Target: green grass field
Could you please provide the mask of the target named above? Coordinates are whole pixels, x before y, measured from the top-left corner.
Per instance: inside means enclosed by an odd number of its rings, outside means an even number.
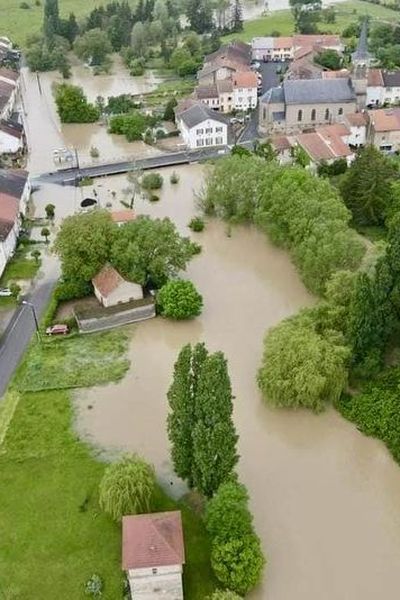
[[[336,23],[330,24],[320,23],[319,28],[324,31],[328,31],[334,33],[340,33],[351,23],[357,20],[358,16],[369,14],[373,20],[380,20],[392,23],[400,20],[400,12],[395,11],[384,7],[359,0],[350,0],[335,5],[337,13]],[[294,31],[294,23],[292,15],[289,10],[281,10],[283,11],[272,12],[270,15],[250,21],[244,22],[244,29],[242,33],[228,35],[223,38],[224,42],[234,38],[249,41],[254,37],[258,37],[270,35],[275,31],[279,31],[280,35],[291,35]]]
[[[94,384],[102,369],[102,381],[114,379],[116,371],[126,370],[127,336],[117,330],[112,332],[47,341],[41,350],[37,343],[32,343],[14,379],[12,387],[0,405],[0,528],[1,534],[0,597],[15,600],[33,597],[43,600],[85,600],[85,583],[95,573],[104,581],[103,599],[108,600],[122,600],[123,576],[121,569],[121,528],[101,511],[98,504],[98,487],[106,465],[95,457],[95,451],[75,435],[72,425],[74,417],[71,401],[71,392],[66,389],[16,393],[27,385],[29,377],[35,386],[47,385],[49,375],[54,376],[61,386],[84,384],[82,374],[77,365],[84,357],[86,369],[90,375],[84,378]],[[215,589],[215,580],[211,571],[209,541],[201,518],[184,503],[172,500],[158,487],[152,502],[152,511],[181,509],[185,536],[186,564],[184,570],[185,599],[203,600]]]

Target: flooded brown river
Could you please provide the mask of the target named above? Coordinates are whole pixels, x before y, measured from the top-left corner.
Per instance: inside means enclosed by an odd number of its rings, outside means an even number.
[[[263,585],[249,596],[256,600],[398,600],[400,585],[400,470],[380,443],[364,436],[331,409],[319,417],[309,413],[271,410],[262,403],[255,379],[261,356],[265,330],[314,300],[304,288],[286,253],[273,247],[264,236],[253,228],[236,227],[229,238],[222,222],[210,222],[203,233],[191,235],[203,245],[203,252],[191,262],[187,273],[204,297],[204,311],[200,317],[190,322],[176,323],[159,318],[136,325],[130,348],[131,370],[121,383],[93,389],[77,395],[77,426],[80,433],[107,451],[137,451],[155,464],[160,479],[178,494],[183,489],[171,472],[165,424],[167,411],[166,392],[171,380],[174,360],[183,344],[203,340],[211,350],[222,350],[227,356],[235,396],[234,417],[240,438],[240,477],[248,487],[257,529],[269,560]],[[202,165],[179,168],[180,182],[175,187],[169,183],[170,169],[163,170],[164,185],[160,202],[138,201],[135,210],[155,216],[171,216],[182,232],[188,235],[187,223],[195,211],[193,191],[201,187],[204,171]],[[97,181],[101,202],[109,201],[111,191],[126,188],[126,177]],[[66,190],[56,209],[73,210],[73,190],[68,201]],[[40,213],[42,200],[39,194],[37,202]]]

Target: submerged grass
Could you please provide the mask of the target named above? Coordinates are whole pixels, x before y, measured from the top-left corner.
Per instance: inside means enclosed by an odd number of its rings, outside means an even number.
[[[109,382],[116,382],[124,376],[129,368],[129,362],[126,357],[126,353],[129,341],[128,335],[119,329],[106,332],[83,335],[72,335],[68,338],[42,338],[42,342],[34,341],[19,368],[16,384],[20,391],[39,391],[43,390],[88,387]]]

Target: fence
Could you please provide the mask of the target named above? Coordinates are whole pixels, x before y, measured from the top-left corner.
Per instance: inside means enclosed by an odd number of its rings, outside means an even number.
[[[107,308],[101,308],[92,310],[78,311],[74,313],[79,329],[80,333],[88,333],[110,329],[119,326],[152,318],[156,316],[155,303],[153,297],[139,303],[137,302],[128,303],[124,305]]]

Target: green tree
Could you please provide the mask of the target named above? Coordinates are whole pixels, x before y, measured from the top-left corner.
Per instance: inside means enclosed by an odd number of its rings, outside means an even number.
[[[97,210],[92,212],[70,216],[64,219],[57,234],[54,246],[56,252],[60,258],[63,277],[68,280],[80,282],[89,282],[109,260],[111,247],[117,232],[117,226],[112,222],[109,211]]]
[[[167,419],[167,426],[168,436],[171,446],[171,456],[175,471],[179,477],[188,482],[189,488],[193,487],[193,439],[192,435],[195,416],[195,400],[197,392],[198,378],[202,365],[208,354],[204,344],[198,342],[193,349],[189,344],[183,347],[178,356],[174,369],[173,381],[168,391],[167,396],[170,410]]]
[[[146,216],[140,216],[135,220],[121,227],[118,236],[112,246],[111,251],[112,262],[119,271],[130,280],[145,285],[152,285],[159,289],[168,279],[177,275],[179,271],[185,270],[187,264],[195,252],[195,248],[189,238],[181,237],[177,231],[175,226],[168,218],[162,219],[152,219]]]
[[[154,468],[137,455],[134,455],[126,457],[120,461],[112,464],[106,468],[105,472],[100,484],[99,493],[99,503],[102,510],[110,515],[113,520],[120,521],[124,515],[143,513],[150,512],[151,504],[156,482]]]
[[[164,120],[169,121],[175,122],[175,114],[174,109],[177,105],[177,99],[173,97],[168,100],[168,101],[165,108],[163,118]]]
[[[210,600],[241,600],[242,597],[236,594],[235,592],[228,590],[222,591],[224,590],[218,590],[214,592],[210,598]]]
[[[45,210],[46,216],[48,219],[53,220],[55,216],[55,205],[50,203],[45,206]]]
[[[81,87],[64,83],[56,86],[55,95],[55,100],[58,112],[61,122],[66,123],[86,123],[95,122],[100,116],[98,108],[88,102]]]
[[[339,332],[329,331],[323,335],[318,332],[316,324],[308,313],[301,314],[285,320],[267,333],[264,343],[264,351],[261,368],[258,373],[258,383],[265,401],[277,407],[305,407],[317,412],[323,411],[327,402],[333,402],[339,397],[347,382],[347,362],[350,352]]]
[[[75,39],[74,46],[74,50],[77,56],[82,60],[94,66],[102,65],[105,61],[107,57],[113,50],[112,46],[106,33],[99,29],[91,29]]]
[[[34,259],[36,264],[39,264],[39,260],[41,255],[41,252],[37,249],[33,251],[32,250],[31,255]]]
[[[295,22],[295,30],[300,33],[307,34],[315,33],[317,29],[316,25],[319,18],[322,5],[321,0],[290,0],[290,5]]]
[[[347,172],[340,185],[340,191],[346,205],[350,210],[357,225],[380,225],[384,223],[386,214],[390,207],[392,194],[391,185],[395,177],[395,172],[392,162],[371,144],[361,149]]]
[[[43,29],[44,35],[47,41],[51,44],[54,35],[58,34],[60,21],[59,15],[59,11],[58,0],[45,0],[44,9],[44,16]]]
[[[217,540],[213,543],[211,557],[211,564],[216,576],[220,582],[231,590],[243,595],[246,594],[257,585],[260,581],[265,562],[259,539],[254,533],[237,539],[233,538],[227,541]]]
[[[17,301],[21,292],[21,287],[15,282],[11,282],[9,285],[9,289],[13,298]]]
[[[233,400],[230,381],[227,368],[227,361],[220,351],[204,359],[199,375],[195,404],[195,421],[193,429],[193,479],[195,487],[203,494],[211,498],[220,485],[231,475],[238,460],[236,445],[238,437],[232,420]]]
[[[209,0],[188,0],[186,7],[186,15],[190,24],[190,29],[200,34],[211,31],[213,27],[213,21],[212,6]]]
[[[135,56],[140,57],[145,57],[147,52],[149,42],[147,34],[145,27],[143,23],[139,21],[135,23],[132,30],[131,37],[131,47],[133,51]]]
[[[47,227],[43,227],[41,230],[41,237],[42,235],[45,239],[46,245],[48,242],[48,238],[50,235],[50,231]]]
[[[161,315],[179,320],[184,319],[189,319],[198,316],[201,312],[203,301],[202,297],[197,291],[192,282],[187,280],[178,279],[176,280],[171,280],[164,285],[159,291],[157,295],[157,305]]]
[[[243,15],[242,6],[240,0],[235,0],[232,9],[232,17],[231,21],[232,23],[231,27],[232,31],[237,32],[239,32],[243,30]]]
[[[342,59],[338,52],[332,49],[325,49],[318,52],[315,58],[315,62],[320,65],[328,69],[335,70],[339,70],[342,66]]]
[[[226,541],[232,538],[240,538],[246,535],[253,533],[252,516],[248,508],[248,493],[245,486],[232,479],[221,484],[211,500],[208,501],[206,506],[205,519],[206,528],[212,539],[218,538],[219,541]]]

